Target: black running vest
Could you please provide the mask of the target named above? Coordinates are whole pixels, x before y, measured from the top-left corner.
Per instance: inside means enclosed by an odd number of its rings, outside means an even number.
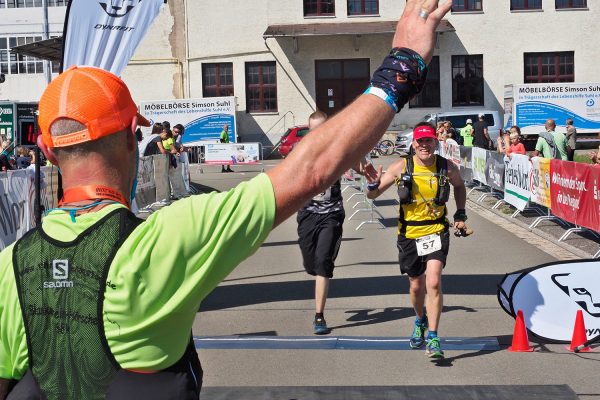
[[[148,393],[145,398],[198,398],[202,375],[195,348],[189,346],[181,360],[173,366],[180,369],[180,379],[167,379],[161,372],[154,374],[138,374],[122,370],[110,351],[104,331],[103,318],[103,304],[109,269],[117,250],[134,229],[142,222],[126,209],[121,208],[109,214],[82,233],[73,242],[60,242],[50,237],[40,228],[33,229],[15,244],[13,252],[13,264],[20,304],[24,322],[28,348],[29,372],[22,382],[27,388],[17,386],[9,398],[20,391],[27,394],[19,398],[36,399],[105,399],[136,398],[155,381],[159,379],[161,390]],[[163,390],[168,390],[167,394],[179,397],[158,396]],[[182,397],[187,392],[189,396]]]

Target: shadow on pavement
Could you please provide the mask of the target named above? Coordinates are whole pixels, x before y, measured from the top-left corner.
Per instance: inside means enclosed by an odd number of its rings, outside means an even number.
[[[216,288],[203,302],[200,308],[203,312],[236,307],[285,301],[310,300],[314,298],[314,282],[311,278],[303,281],[269,282],[253,283],[240,283],[223,285]],[[386,276],[332,279],[328,298],[347,298],[408,293],[408,278],[397,275]],[[470,274],[468,275],[445,275],[443,279],[444,293],[451,295],[496,295],[497,287],[504,275],[498,274]]]
[[[415,314],[413,308],[403,307],[387,307],[381,311],[373,309],[369,309],[349,310],[344,313],[349,314],[354,314],[346,319],[350,323],[330,327],[332,330],[340,328],[344,328],[362,326],[383,323],[408,318],[413,318]],[[461,311],[472,312],[476,312],[476,310],[469,307],[455,306],[445,306],[443,309],[443,313],[460,310]],[[378,311],[373,313],[373,311]]]

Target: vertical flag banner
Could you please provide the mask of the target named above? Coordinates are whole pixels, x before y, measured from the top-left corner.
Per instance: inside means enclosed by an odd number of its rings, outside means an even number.
[[[142,39],[163,5],[167,1],[161,0],[70,0],[65,20],[62,69],[65,70],[74,65],[96,66],[119,76],[132,57]]]
[[[460,146],[460,165],[459,170],[461,178],[465,181],[470,181],[473,179],[472,172],[472,148],[470,147]]]

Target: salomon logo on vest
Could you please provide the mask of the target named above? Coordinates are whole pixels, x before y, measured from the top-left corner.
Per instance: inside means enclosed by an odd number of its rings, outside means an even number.
[[[44,282],[43,285],[44,289],[65,288],[70,288],[74,286],[73,281],[68,281],[69,273],[69,264],[68,260],[53,260],[52,265],[52,272],[54,281]]]

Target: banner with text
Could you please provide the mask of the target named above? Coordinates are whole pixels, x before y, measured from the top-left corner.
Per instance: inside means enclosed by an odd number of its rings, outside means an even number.
[[[460,151],[460,147],[458,144],[443,142],[441,146],[441,150],[440,154],[445,158],[450,161],[452,161],[455,165],[459,166],[461,162]]]
[[[539,157],[534,157],[531,159],[530,180],[531,201],[551,209],[550,175],[550,159]]]
[[[596,231],[600,231],[600,219],[599,215],[600,211],[600,174],[597,167],[587,164],[567,162],[560,160],[554,159],[550,161],[551,165],[550,169],[551,175],[551,205],[554,215],[574,224],[592,229]]]
[[[509,159],[504,156],[504,154],[495,152],[488,152],[486,164],[486,176],[487,184],[494,189],[499,191],[503,191],[504,189],[505,162],[508,163]]]
[[[99,67],[119,76],[130,60],[139,44],[166,1],[162,0],[108,0],[101,1],[77,0],[70,0],[68,6],[63,41],[63,56],[62,69],[65,70],[74,65]]]
[[[511,155],[510,160],[506,167],[505,174],[504,191],[504,200],[518,209],[518,210],[523,211],[528,204],[531,194],[529,188],[529,173],[531,166],[528,156],[524,155],[515,154]]]
[[[473,172],[472,179],[480,182],[485,185],[487,184],[486,175],[486,170],[487,154],[488,152],[484,149],[476,147],[472,147],[472,168]]]
[[[9,245],[22,236],[33,226],[34,221],[33,204],[30,200],[31,189],[32,185],[28,170],[16,170],[18,171],[0,172],[0,213],[0,250]]]
[[[207,144],[205,147],[205,164],[211,164],[233,165],[238,164],[256,164],[260,162],[259,143],[245,143],[241,144]]]
[[[236,104],[235,97],[215,97],[211,98],[144,102],[140,103],[140,113],[152,123],[158,122],[169,121],[172,127],[176,124],[182,124],[184,128],[183,144],[188,146],[219,142],[220,135],[225,125],[228,125],[229,142],[236,142]],[[144,128],[144,135],[150,134],[152,128]]]
[[[470,181],[473,179],[472,168],[472,148],[470,147],[460,146],[460,164],[459,171],[461,178],[465,181]]]

